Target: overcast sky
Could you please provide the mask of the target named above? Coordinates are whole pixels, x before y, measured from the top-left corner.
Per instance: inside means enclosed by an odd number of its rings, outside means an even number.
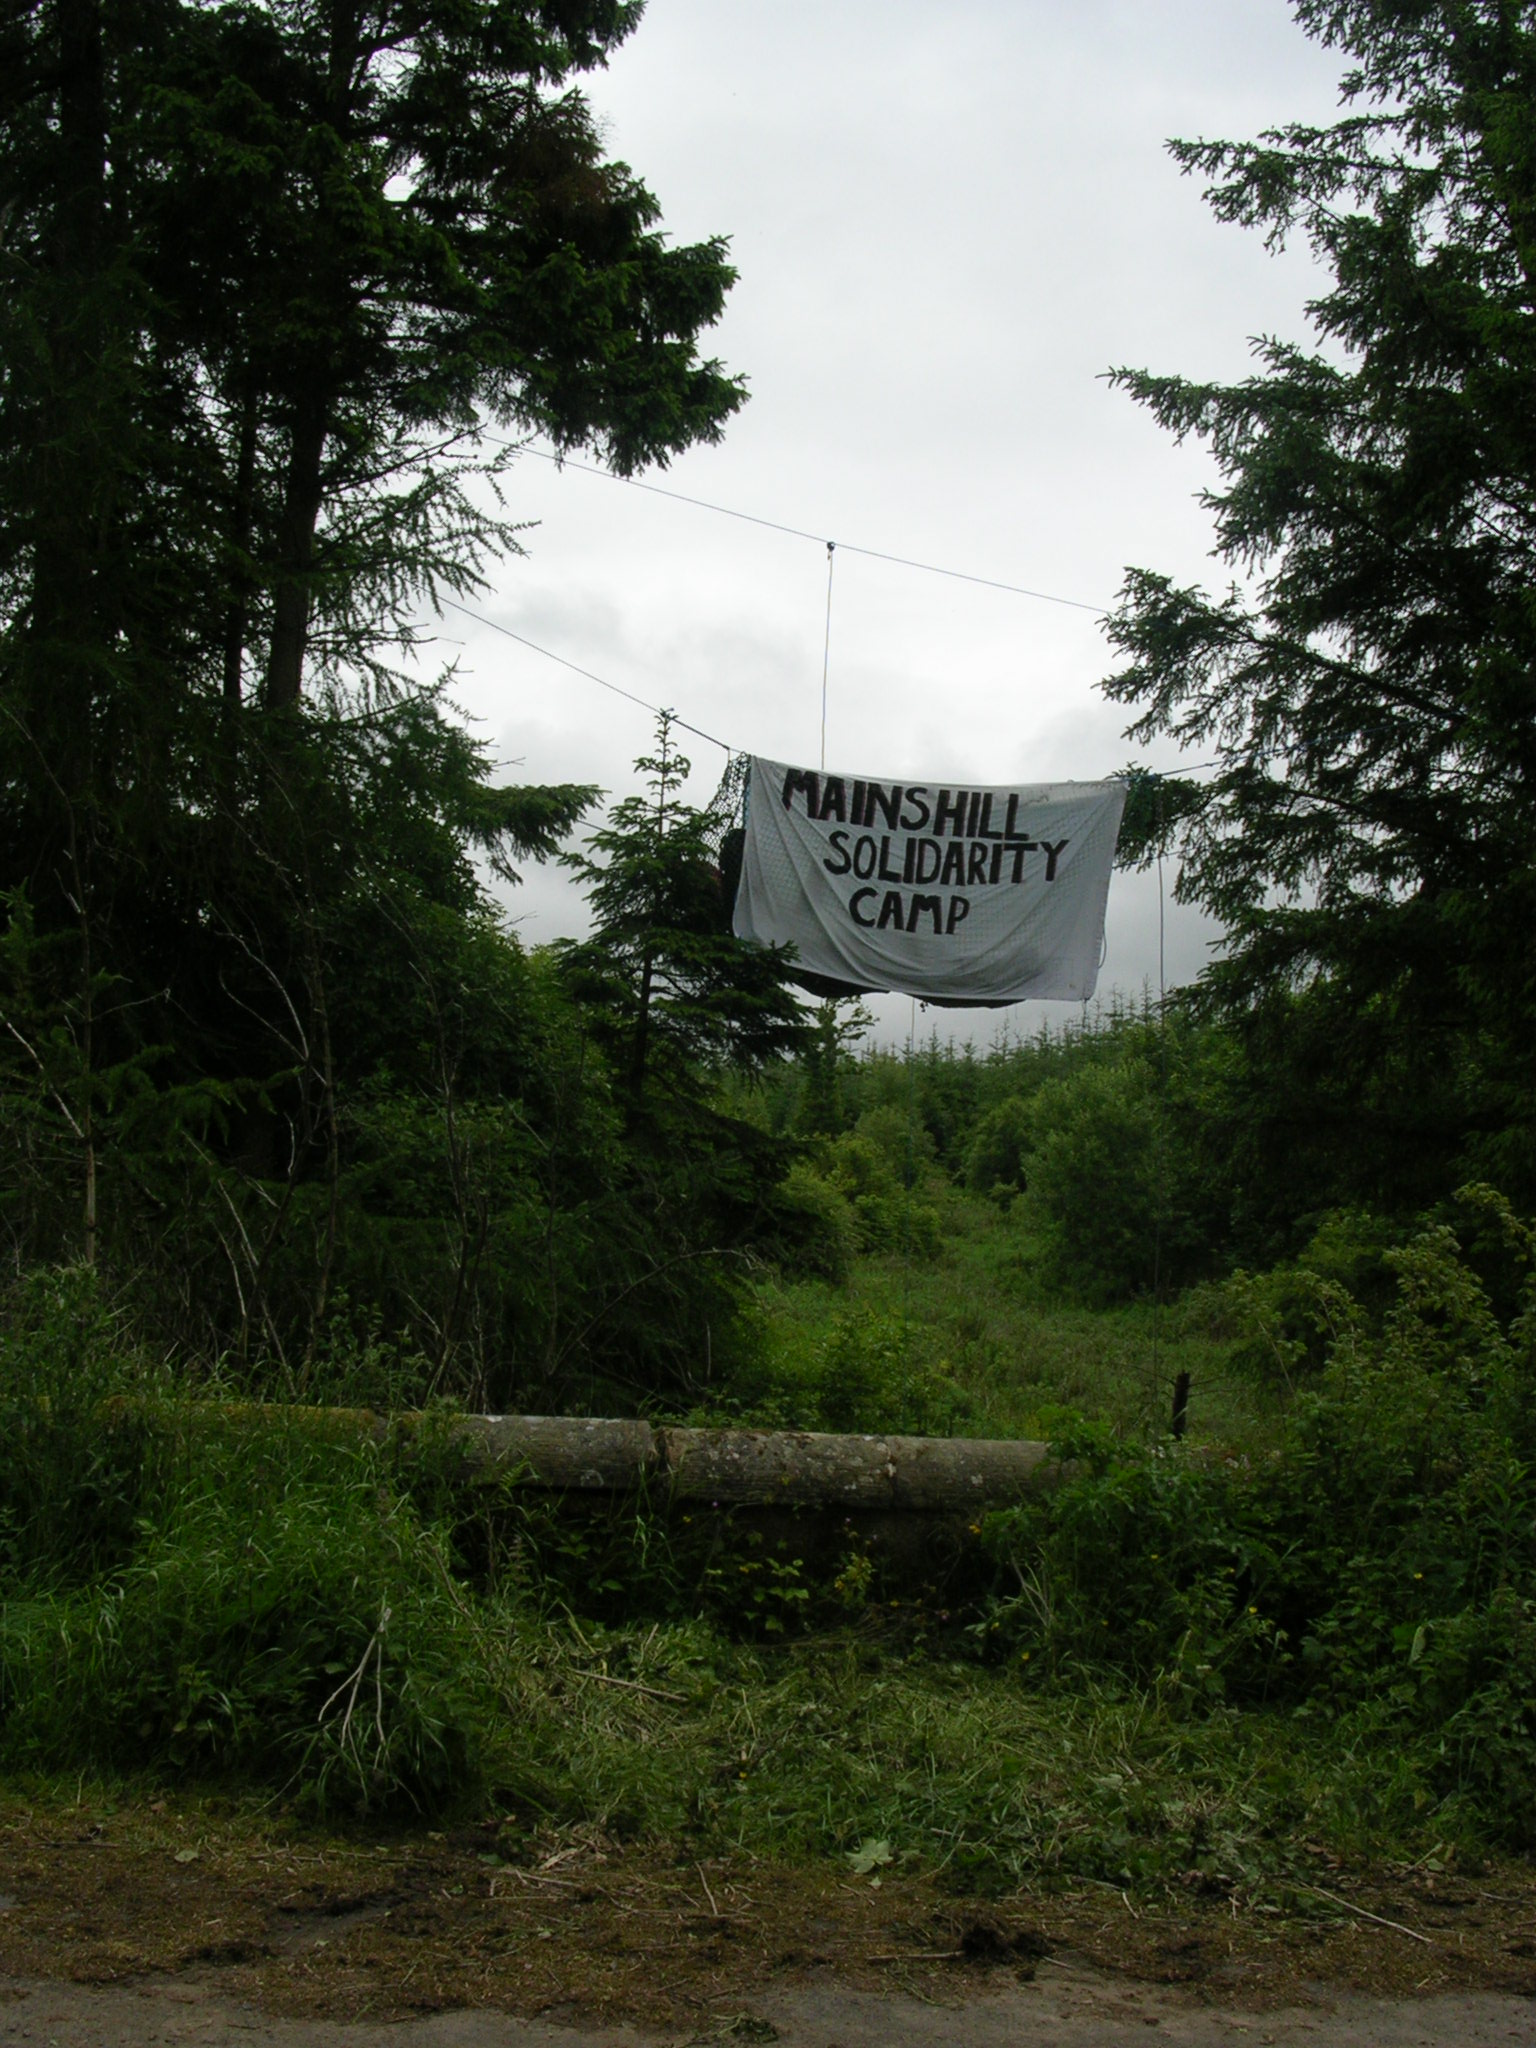
[[[1254,234],[1218,225],[1163,149],[1170,135],[1248,138],[1268,125],[1333,116],[1341,61],[1302,37],[1280,0],[653,0],[635,37],[587,87],[611,147],[656,193],[673,237],[729,236],[740,278],[710,348],[750,382],[751,398],[718,447],[693,450],[647,481],[817,535],[798,539],[526,456],[508,478],[507,512],[531,523],[524,556],[497,569],[486,616],[743,750],[814,764],[819,754],[828,539],[835,541],[826,758],[831,768],[966,783],[1102,778],[1130,761],[1125,714],[1096,691],[1112,660],[1094,614],[847,553],[850,543],[1099,606],[1113,602],[1128,564],[1225,582],[1196,493],[1213,473],[1199,448],[1178,448],[1104,376],[1116,364],[1236,379],[1258,333],[1300,336],[1317,277],[1304,250],[1274,259]],[[646,712],[450,611],[441,650],[461,660],[456,697],[514,780],[595,782],[623,795],[653,734]],[[1157,983],[1157,890],[1150,878],[1116,875],[1099,994]],[[583,903],[563,875],[535,869],[507,905],[529,944],[583,929]],[[1027,1030],[1064,1007],[1029,1003],[1009,1012],[921,1013],[917,1026],[990,1040],[1002,1017]],[[1213,933],[1196,912],[1168,905],[1169,985],[1198,973]],[[708,801],[727,757],[688,735],[694,802]],[[906,1035],[909,1001],[876,1002],[883,1037]]]

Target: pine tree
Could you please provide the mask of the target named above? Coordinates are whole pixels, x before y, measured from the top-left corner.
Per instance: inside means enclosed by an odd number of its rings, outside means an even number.
[[[496,956],[481,867],[552,855],[595,793],[586,787],[499,789],[436,679],[422,686],[407,659],[438,597],[470,594],[518,533],[503,504],[509,437],[533,431],[631,470],[719,432],[743,391],[700,347],[733,279],[721,240],[673,244],[643,183],[607,153],[578,85],[631,33],[641,10],[623,0],[21,0],[0,18],[0,891],[17,919],[0,965],[0,1065],[0,1095],[53,1122],[75,1217],[102,1161],[104,1217],[167,1236],[227,1225],[246,1303],[267,1300],[283,1233],[318,1184],[314,1271],[294,1252],[288,1296],[324,1311],[337,1244],[349,1106],[384,1073],[404,1092],[424,1088],[420,992],[402,930],[433,930],[443,958]],[[176,1143],[130,1158],[121,1106],[99,1132],[113,1075],[176,1110]],[[514,1049],[539,1035],[502,1019],[475,1057],[483,1096],[537,1094]],[[27,1256],[68,1256],[94,1240],[85,1229],[16,1226]],[[257,1219],[243,1239],[199,1175],[233,1175]],[[222,1281],[182,1270],[177,1286],[204,1302]],[[474,983],[533,986],[511,969]]]
[[[0,26],[0,889],[26,888],[38,934],[79,933],[78,982],[113,971],[152,1036],[176,1039],[205,1008],[185,980],[220,984],[219,929],[293,924],[295,902],[345,894],[356,877],[359,766],[388,764],[397,861],[422,857],[421,885],[460,903],[472,849],[498,862],[549,853],[591,792],[492,790],[479,752],[456,742],[439,690],[415,690],[401,664],[439,595],[468,595],[517,534],[495,502],[507,453],[486,432],[535,429],[630,469],[717,434],[743,393],[698,347],[733,278],[719,240],[677,247],[659,231],[656,202],[625,165],[609,160],[577,83],[631,33],[640,9],[621,0],[297,0],[281,9],[233,0],[26,0]],[[403,824],[404,747],[414,746],[419,830]],[[160,989],[181,982],[175,1005],[152,1015]]]
[[[691,764],[674,746],[671,715],[661,715],[655,752],[635,762],[646,791],[619,801],[574,864],[587,882],[595,919],[591,939],[565,953],[569,978],[600,1021],[632,1105],[640,1105],[653,1082],[675,1095],[697,1095],[702,1074],[726,1065],[749,1069],[800,1047],[807,1029],[797,998],[788,985],[783,951],[751,945],[735,937],[710,818],[681,798]]]
[[[1213,778],[1169,787],[1164,815],[1183,847],[1179,889],[1227,926],[1227,954],[1207,976],[1207,993],[1282,1027],[1294,1117],[1328,1104],[1371,1152],[1417,1158],[1406,1179],[1420,1193],[1453,1164],[1525,1173],[1536,1086],[1536,601],[1536,15],[1513,0],[1299,0],[1301,27],[1355,60],[1344,85],[1347,116],[1331,128],[1287,127],[1252,143],[1178,142],[1176,160],[1211,180],[1206,196],[1220,219],[1263,231],[1273,247],[1300,235],[1332,272],[1310,312],[1316,344],[1263,339],[1254,376],[1228,385],[1122,370],[1116,378],[1172,432],[1207,440],[1223,476],[1210,496],[1219,553],[1243,581],[1220,598],[1133,570],[1110,634],[1128,661],[1105,688],[1139,710],[1136,738],[1167,736],[1218,759]]]

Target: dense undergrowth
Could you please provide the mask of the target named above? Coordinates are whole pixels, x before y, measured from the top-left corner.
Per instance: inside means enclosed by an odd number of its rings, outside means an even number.
[[[0,1382],[0,1760],[10,1771],[102,1770],[253,1784],[311,1811],[422,1814],[475,1806],[800,1856],[882,1847],[986,1887],[1047,1873],[1236,1884],[1284,1871],[1302,1838],[1358,1853],[1522,1850],[1536,1833],[1536,1347],[1531,1234],[1495,1196],[1468,1191],[1458,1213],[1384,1255],[1391,1292],[1364,1302],[1300,1265],[1270,1283],[1305,1343],[1321,1327],[1320,1359],[1274,1421],[1269,1448],[1237,1455],[1061,1410],[1045,1420],[1073,1472],[1059,1488],[965,1530],[946,1569],[917,1574],[848,1527],[818,1550],[739,1519],[645,1507],[580,1514],[505,1486],[468,1489],[432,1429],[378,1442],[347,1424],[189,1403],[115,1323],[98,1284],[79,1270],[34,1276],[10,1305]]]
[[[537,1202],[516,1193],[530,1109],[446,1096],[441,1130],[378,1095],[378,1173],[343,1139],[324,1313],[274,1307],[307,1193],[296,1181],[267,1269],[222,1348],[163,1310],[168,1266],[103,1233],[96,1267],[19,1258],[0,1322],[0,1769],[240,1786],[306,1813],[402,1819],[471,1809],[793,1856],[907,1857],[983,1888],[1046,1874],[1226,1887],[1282,1879],[1304,1842],[1413,1857],[1524,1849],[1536,1833],[1536,1481],[1531,1232],[1495,1194],[1369,1206],[1347,1170],[1288,1182],[1283,1151],[1256,1167],[1242,1134],[1253,1100],[1231,1032],[1141,1008],[978,1055],[937,1044],[855,1056],[826,1009],[796,1059],[701,1073],[678,1056],[675,1092],[609,1093],[627,1044],[561,1013],[576,1105],[594,1105],[618,1178],[550,1179]],[[904,1552],[856,1524],[793,1525],[644,1501],[594,1508],[465,1480],[441,1423],[499,1390],[527,1404],[778,1427],[1049,1437],[1071,1468],[1058,1488]],[[400,1308],[401,1293],[464,1257],[461,1341]],[[443,1145],[466,1204],[445,1236],[406,1161]],[[498,1299],[551,1366],[487,1375]],[[425,1422],[375,1436],[313,1404],[425,1410]],[[288,1199],[240,1168],[252,1213]],[[1187,1434],[1170,1432],[1174,1381],[1187,1386]],[[581,1256],[552,1283],[568,1224]],[[550,1098],[563,1143],[589,1143]]]

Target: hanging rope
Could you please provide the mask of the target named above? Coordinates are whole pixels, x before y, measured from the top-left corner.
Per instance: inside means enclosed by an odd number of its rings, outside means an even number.
[[[563,469],[569,469],[635,490],[663,497],[745,523],[804,540],[820,540],[821,534],[628,476],[581,461],[572,456],[487,434],[481,438],[498,446],[507,447]],[[843,541],[844,552],[918,571],[1086,612],[1096,616],[1108,616],[1110,608],[967,571],[903,556]]]
[[[692,723],[553,651],[543,647],[492,618],[440,593],[437,602],[557,664],[635,705],[648,710],[656,718],[667,717],[670,722],[730,754],[737,751],[726,741]]]
[[[827,562],[827,580],[823,670],[821,700],[820,744],[820,768],[824,773],[826,762],[826,740],[827,708],[833,577],[835,543],[829,540],[826,544]]]
[[[1164,820],[1162,778],[1158,778],[1155,790],[1155,860],[1158,892],[1159,1048],[1159,1097],[1155,1130],[1153,1267],[1154,1291],[1151,1372],[1154,1409],[1161,1401],[1160,1329],[1162,1301],[1161,1251],[1166,1200],[1166,1128],[1168,1085],[1165,926],[1165,897],[1163,859]],[[1175,1398],[1174,1434],[1182,1434],[1183,1405]],[[1187,1377],[1184,1378],[1184,1396],[1187,1401]]]
[[[915,996],[911,1001],[907,1047],[907,1062],[909,1093],[907,1120],[907,1166],[906,1209],[903,1224],[901,1347],[903,1365],[909,1372],[912,1367],[912,1349],[910,1307],[914,1202],[916,1179],[916,1128],[920,1111],[920,1101],[915,1060],[915,1033],[918,1005]]]

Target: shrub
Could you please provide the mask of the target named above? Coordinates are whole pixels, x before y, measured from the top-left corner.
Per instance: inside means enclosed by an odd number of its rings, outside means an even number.
[[[970,1397],[943,1366],[914,1357],[913,1333],[902,1319],[854,1304],[834,1310],[823,1323],[789,1343],[766,1344],[732,1376],[721,1397],[698,1415],[700,1421],[765,1427],[853,1432],[947,1435],[961,1432],[974,1415]]]
[[[157,1387],[157,1377],[134,1349],[92,1271],[82,1267],[36,1271],[13,1288],[0,1329],[0,1427],[6,1450],[0,1465],[0,1591],[15,1585],[70,1585],[113,1566],[131,1552],[160,1436],[146,1403]]]
[[[1162,1193],[1159,1122],[1152,1069],[1138,1058],[1111,1065],[1091,1066],[1042,1086],[1031,1104],[1032,1137],[1025,1165],[1027,1187],[1022,1206],[1025,1225],[1035,1237],[1042,1274],[1051,1284],[1097,1304],[1123,1299],[1152,1285],[1158,1250],[1159,1210]]]
[[[1390,1252],[1403,1233],[1390,1223],[1363,1211],[1332,1211],[1323,1218],[1299,1257],[1257,1275],[1238,1270],[1229,1280],[1202,1290],[1198,1308],[1235,1339],[1232,1362],[1263,1380],[1279,1380],[1288,1387],[1318,1373],[1346,1323],[1365,1317],[1369,1325],[1379,1327],[1396,1291]]]
[[[1032,1142],[1033,1126],[1028,1100],[1015,1094],[995,1105],[977,1123],[965,1155],[965,1182],[972,1191],[988,1196],[1000,1190],[1012,1194],[1022,1190],[1026,1180],[1025,1161]]]
[[[793,1162],[775,1196],[776,1228],[772,1245],[786,1273],[810,1275],[840,1283],[846,1279],[860,1243],[859,1219],[846,1192],[804,1159]]]
[[[183,1429],[173,1456],[141,1488],[133,1551],[85,1583],[62,1589],[40,1573],[0,1614],[0,1754],[10,1766],[100,1766],[243,1775],[274,1784],[320,1807],[441,1807],[471,1790],[484,1768],[496,1719],[495,1676],[441,1541],[391,1486],[382,1450],[368,1440],[289,1427],[271,1410],[262,1419]]]
[[[887,1102],[864,1111],[855,1124],[855,1134],[880,1157],[889,1176],[908,1191],[919,1187],[931,1172],[935,1162],[935,1146],[931,1135],[914,1109]]]
[[[905,1123],[898,1127],[891,1111],[869,1112],[856,1129],[837,1138],[826,1149],[825,1177],[849,1202],[857,1223],[860,1247],[866,1251],[930,1255],[938,1250],[940,1238],[938,1214],[931,1204],[920,1200],[918,1171],[902,1148]],[[910,1165],[913,1177],[910,1183],[903,1177]]]
[[[1468,1800],[1507,1842],[1529,1841],[1536,1823],[1536,1511],[1536,1237],[1486,1190],[1464,1190],[1463,1210],[1495,1222],[1525,1272],[1516,1312],[1502,1320],[1448,1225],[1436,1224],[1387,1257],[1398,1295],[1377,1329],[1341,1289],[1333,1289],[1328,1357],[1318,1381],[1294,1401],[1278,1456],[1257,1466],[1190,1457],[1168,1445],[1127,1446],[1071,1418],[1056,1424],[1056,1450],[1077,1466],[1057,1491],[988,1521],[988,1540],[1003,1571],[986,1633],[1030,1669],[1107,1669],[1165,1692],[1275,1702],[1411,1748],[1419,1776],[1444,1801]]]

